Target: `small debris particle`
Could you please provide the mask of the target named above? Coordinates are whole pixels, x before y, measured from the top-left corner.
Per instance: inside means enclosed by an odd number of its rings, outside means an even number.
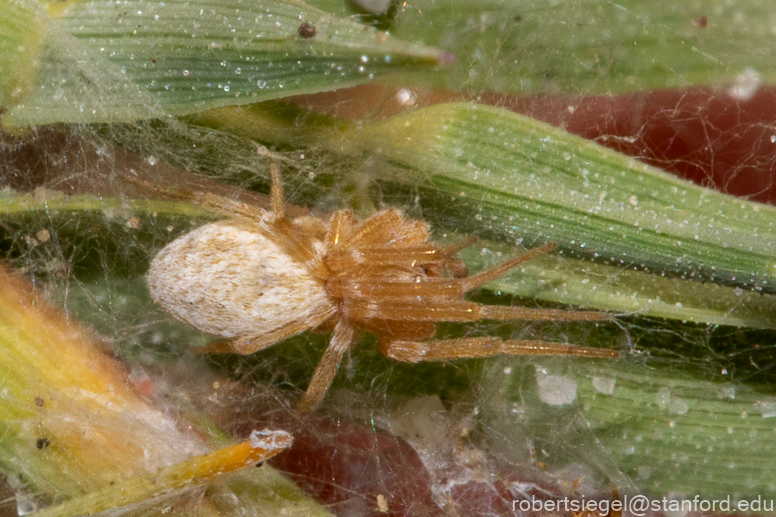
[[[351,0],[356,7],[369,13],[375,15],[382,15],[388,12],[392,4],[392,0]]]
[[[519,22],[523,19],[521,15],[515,15],[513,19],[515,22]]]
[[[411,89],[403,88],[396,93],[395,97],[398,103],[403,106],[411,106],[415,104],[417,99],[417,95]]]
[[[46,229],[42,229],[36,233],[36,237],[39,242],[45,242],[49,240],[50,238],[50,232]]]
[[[34,402],[37,407],[43,407],[45,403],[44,399],[38,396],[37,396],[34,398]]]
[[[386,499],[383,494],[379,494],[376,496],[377,504],[377,509],[382,513],[387,513],[389,510],[388,504]]]
[[[299,36],[305,39],[309,39],[314,37],[317,35],[317,31],[314,25],[309,22],[304,21],[299,27],[298,32]]]
[[[253,448],[260,448],[269,452],[290,447],[293,440],[292,436],[287,432],[280,430],[272,431],[274,430],[265,429],[261,431],[254,430],[251,434],[249,438],[250,443]]]
[[[140,222],[139,218],[135,217],[131,217],[127,222],[127,226],[130,228],[136,229],[140,227]]]
[[[39,438],[36,442],[36,447],[38,450],[42,450],[48,447],[48,446],[50,442],[48,438]]]
[[[707,27],[708,20],[706,16],[702,15],[694,18],[691,23],[695,26],[701,29],[703,29]]]
[[[53,260],[46,264],[47,270],[52,272],[56,275],[61,278],[65,278],[69,277],[72,272],[72,264],[68,262],[57,260]]]

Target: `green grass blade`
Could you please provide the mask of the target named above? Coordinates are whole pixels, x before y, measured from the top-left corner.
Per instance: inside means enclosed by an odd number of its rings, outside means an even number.
[[[131,214],[136,212],[146,215],[158,212],[170,215],[183,215],[191,217],[200,217],[210,215],[205,210],[196,206],[185,202],[144,199],[133,199],[129,200],[88,194],[70,196],[54,191],[39,190],[34,194],[20,194],[9,192],[0,192],[0,214],[7,216],[28,214],[35,211],[47,212],[66,211],[75,213],[82,212],[102,212],[107,216],[113,213]]]
[[[31,83],[8,108],[3,120],[6,127],[67,122],[116,122],[194,113],[218,106],[246,104],[269,99],[333,89],[366,82],[390,71],[406,70],[439,64],[442,54],[435,49],[406,42],[347,19],[338,18],[300,2],[277,0],[244,4],[234,0],[206,1],[173,0],[156,4],[132,0],[119,5],[102,2],[72,3],[54,23],[41,14],[35,21],[46,29],[36,43],[40,50],[34,57],[40,69],[32,82],[22,66],[9,69]],[[13,59],[14,39],[22,37],[13,31],[0,32],[1,63]],[[19,8],[0,12],[0,27],[18,25],[29,12]],[[315,25],[317,33],[313,38],[302,38],[297,31],[303,20]],[[2,83],[11,85],[22,80],[14,77]],[[8,99],[10,94],[4,86],[0,99]]]
[[[29,3],[12,0],[0,0],[0,108],[5,108],[15,103],[22,92],[27,91],[34,82],[37,69],[34,61],[37,54],[41,29],[39,10]]]
[[[615,367],[583,366],[578,372],[578,398],[590,428],[622,472],[653,496],[682,492],[691,498],[695,494],[712,498],[731,496],[733,501],[758,495],[772,497],[776,492],[776,464],[772,461],[776,448],[773,436],[776,431],[776,399],[740,385],[717,383],[637,365],[619,364]],[[600,389],[601,385],[612,387],[611,393]]]
[[[738,500],[772,499],[776,491],[776,465],[772,460],[776,445],[772,437],[776,429],[776,399],[765,391],[736,382],[723,382],[677,362],[672,367],[649,365],[632,356],[616,362],[548,359],[534,360],[530,363],[515,359],[495,363],[483,377],[484,390],[488,395],[485,416],[497,439],[526,440],[526,431],[550,471],[573,469],[580,461],[589,468],[584,476],[602,486],[616,485],[621,496],[641,493],[657,500],[679,494],[691,501],[696,495],[708,499],[730,499],[731,511]],[[555,376],[559,386],[541,385],[541,378]]]
[[[680,180],[657,169],[546,124],[501,109],[471,104],[439,105],[394,118],[353,134],[357,146],[370,149],[380,140],[385,158],[410,170],[401,180],[412,182],[425,181],[435,187],[438,201],[460,214],[471,215],[457,222],[480,233],[491,233],[508,242],[555,242],[567,254],[628,267],[689,278],[719,281],[770,292],[776,276],[776,208],[738,199]]]
[[[694,86],[732,86],[740,81],[742,94],[762,83],[774,83],[776,75],[772,57],[774,53],[772,6],[767,2],[748,0],[729,2],[715,0],[698,3],[640,0],[619,3],[600,0],[571,0],[539,3],[530,1],[417,0],[399,7],[393,33],[399,37],[437,46],[458,56],[459,64],[446,70],[444,75],[425,74],[424,78],[449,89],[525,93],[611,93]],[[316,5],[341,13],[345,4],[334,0],[317,0]]]

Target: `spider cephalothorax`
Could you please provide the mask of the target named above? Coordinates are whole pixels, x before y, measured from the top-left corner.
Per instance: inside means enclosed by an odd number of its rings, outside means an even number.
[[[412,362],[490,356],[499,354],[574,355],[611,358],[619,355],[616,351],[579,347],[534,340],[502,340],[494,336],[434,341],[435,325],[439,321],[520,320],[600,321],[613,319],[606,313],[482,305],[464,300],[466,293],[502,276],[522,262],[555,248],[549,244],[472,276],[467,276],[464,263],[454,255],[472,240],[457,246],[443,246],[430,241],[428,224],[407,217],[399,210],[387,208],[360,222],[350,210],[338,210],[327,220],[308,216],[291,219],[284,215],[278,169],[273,167],[272,211],[205,194],[186,195],[204,207],[230,218],[203,226],[173,241],[155,256],[147,277],[152,296],[166,311],[204,331],[230,339],[207,348],[211,352],[252,353],[300,332],[321,328],[334,328],[331,341],[299,406],[307,410],[324,398],[342,357],[364,330],[375,334],[382,353],[397,360]]]

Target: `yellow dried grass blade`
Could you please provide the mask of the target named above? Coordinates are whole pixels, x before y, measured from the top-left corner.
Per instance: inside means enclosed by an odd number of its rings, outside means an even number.
[[[173,466],[160,469],[157,473],[135,477],[36,513],[36,517],[62,517],[96,513],[119,507],[127,506],[172,493],[177,490],[195,487],[223,475],[228,474],[268,459],[291,445],[292,441],[291,435],[283,431],[264,431],[260,433],[254,432],[251,440],[186,460]]]

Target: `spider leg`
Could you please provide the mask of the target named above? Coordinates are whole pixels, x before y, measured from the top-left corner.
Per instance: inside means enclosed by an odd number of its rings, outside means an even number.
[[[615,321],[615,314],[594,311],[529,308],[510,306],[486,305],[478,305],[480,316],[483,319],[500,320],[504,321],[513,320],[554,321]]]
[[[284,202],[283,186],[280,175],[280,163],[278,159],[274,159],[271,161],[270,168],[272,181],[271,194],[271,207],[274,214],[279,218],[284,218],[284,210],[283,206]]]
[[[459,252],[471,246],[479,240],[477,236],[469,236],[458,243],[441,247],[443,252],[447,258],[444,265],[453,275],[456,278],[462,278],[468,276],[468,268],[462,260],[455,256]]]
[[[350,236],[342,241],[343,243],[357,249],[366,249],[378,246],[385,246],[389,243],[400,245],[418,244],[427,241],[429,230],[429,226],[424,222],[405,218],[400,210],[389,209],[377,213],[368,218],[360,225],[356,226]]]
[[[354,268],[364,268],[368,271],[375,271],[381,268],[438,268],[440,275],[443,269],[448,269],[456,277],[466,276],[466,267],[463,261],[433,243],[423,243],[404,247],[397,247],[370,249],[365,249],[354,251],[350,248],[344,247],[329,252],[326,256],[326,263],[334,271],[350,271]],[[431,279],[440,277],[432,275]],[[418,285],[414,281],[412,285]]]
[[[152,184],[144,180],[140,180],[129,175],[124,178],[129,182],[141,187],[155,191],[168,199],[184,201],[195,204],[210,212],[230,217],[239,216],[244,216],[250,218],[262,217],[266,212],[264,209],[211,193],[164,187]]]
[[[306,392],[303,397],[297,405],[297,411],[308,411],[321,401],[327,392],[334,378],[344,353],[350,348],[355,336],[355,329],[343,318],[336,325],[329,345],[316,369]]]
[[[169,199],[191,202],[211,212],[229,217],[240,216],[251,218],[261,217],[267,213],[264,209],[211,193],[166,187],[149,183],[148,181],[139,179],[127,174],[124,178],[131,183],[156,192]],[[282,219],[284,215],[284,201],[282,181],[280,175],[280,160],[276,158],[269,164],[272,178],[271,199],[271,209],[273,213]]]
[[[458,243],[444,246],[433,242],[426,242],[399,246],[381,247],[359,250],[359,254],[370,264],[379,265],[414,266],[413,262],[422,265],[429,263],[442,263],[453,260],[461,261],[453,256],[463,249],[467,248],[477,241],[477,237],[473,236],[465,239]]]
[[[347,238],[350,234],[352,227],[358,223],[358,220],[353,212],[347,208],[334,213],[331,220],[329,232],[326,237],[326,245],[329,250],[341,245],[343,240]]]
[[[615,359],[621,356],[620,352],[614,350],[575,346],[535,340],[504,340],[494,337],[478,337],[458,339],[420,342],[406,341],[393,341],[381,347],[381,351],[384,355],[400,361],[416,363],[422,361],[441,361],[465,358],[481,358],[499,355],[566,356],[576,356]]]
[[[520,256],[501,263],[485,271],[476,274],[461,280],[465,291],[470,291],[497,279],[501,277],[522,263],[530,260],[545,253],[552,251],[556,248],[556,244],[549,244],[532,249]]]
[[[279,328],[257,335],[248,335],[229,340],[219,340],[200,347],[192,347],[192,352],[196,354],[208,354],[235,353],[243,355],[248,355],[268,347],[275,343],[305,331],[313,329],[321,325],[334,315],[335,310],[333,309],[313,318],[298,320]]]
[[[356,257],[352,251],[340,250],[327,254],[327,264],[335,271],[352,271],[357,267],[376,267],[389,266],[406,267],[447,268],[458,278],[428,277],[419,282],[411,279],[395,279],[387,283],[379,276],[372,279],[367,275],[360,277],[357,282],[343,282],[341,286],[333,286],[343,296],[354,298],[364,297],[366,292],[373,300],[367,300],[373,303],[380,297],[410,297],[414,299],[423,298],[422,304],[426,303],[425,297],[453,296],[461,299],[466,292],[481,286],[502,276],[522,263],[554,249],[552,244],[536,248],[521,256],[504,262],[488,270],[466,278],[466,265],[453,254],[472,244],[477,238],[471,238],[451,246],[439,247],[431,243],[423,243],[404,247],[361,250]],[[562,317],[563,313],[556,310],[551,317],[549,312],[544,311],[540,313],[523,310],[512,312],[513,316],[506,318],[496,316],[492,319],[533,319],[532,315],[543,314],[536,319],[580,319]],[[610,319],[610,317],[582,317],[582,319]]]
[[[508,306],[480,305],[473,302],[440,299],[439,297],[419,296],[415,298],[407,297],[379,298],[355,297],[345,300],[343,307],[351,318],[359,320],[379,319],[384,320],[397,320],[406,322],[425,321],[471,322],[486,319],[506,321],[513,320],[542,321],[614,321],[615,315],[601,312],[548,309],[538,309]]]

